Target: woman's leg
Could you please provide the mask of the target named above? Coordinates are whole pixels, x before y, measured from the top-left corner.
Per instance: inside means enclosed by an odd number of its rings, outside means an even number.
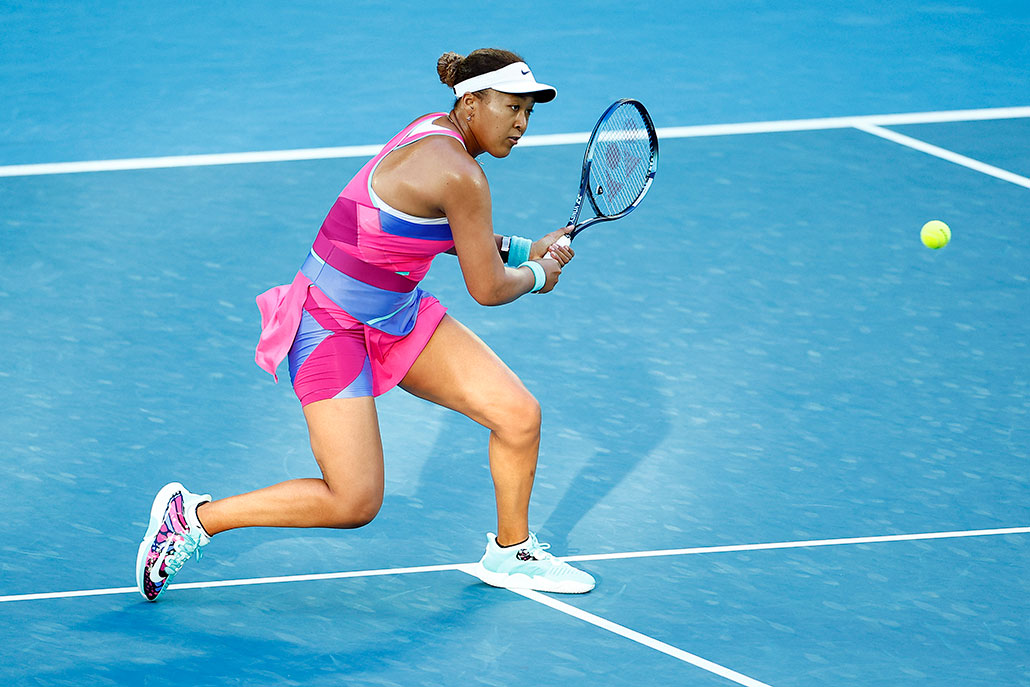
[[[497,505],[498,522],[497,539],[502,546],[523,542],[529,536],[528,509],[536,469],[541,419],[539,404],[519,379],[481,339],[450,316],[445,316],[427,345],[401,383],[401,387],[414,395],[462,413],[490,430],[489,457]]]
[[[375,403],[372,397],[319,400],[304,407],[313,453],[323,475],[323,479],[295,479],[255,491],[203,504],[196,511],[205,530],[211,535],[234,528],[255,526],[356,528],[367,524],[375,517],[382,503],[384,479],[383,454]]]

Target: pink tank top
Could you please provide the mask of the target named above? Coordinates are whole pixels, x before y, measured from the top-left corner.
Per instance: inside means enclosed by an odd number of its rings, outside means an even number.
[[[415,217],[393,209],[375,196],[371,183],[372,176],[379,163],[392,151],[433,135],[448,135],[465,144],[460,136],[451,130],[432,124],[437,118],[446,117],[446,113],[433,113],[421,117],[404,129],[386,144],[380,153],[367,163],[344,188],[322,226],[321,234],[338,245],[340,249],[365,263],[407,276],[415,282],[420,281],[428,271],[435,256],[452,248],[453,243],[447,218],[432,219]]]
[[[309,287],[314,285],[347,313],[367,326],[389,336],[405,336],[414,327],[422,292],[417,285],[428,271],[433,258],[454,246],[447,218],[418,218],[391,208],[376,197],[371,186],[371,177],[379,162],[394,150],[432,135],[449,135],[464,143],[459,134],[431,123],[447,114],[433,113],[419,118],[390,140],[376,156],[366,164],[341,192],[320,228],[308,257],[291,284],[278,286],[258,296],[257,303],[262,315],[262,331],[255,355],[256,363],[275,377],[277,365],[286,357],[298,329]]]

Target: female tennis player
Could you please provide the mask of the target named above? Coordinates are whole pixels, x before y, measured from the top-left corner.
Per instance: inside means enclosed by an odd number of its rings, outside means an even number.
[[[279,363],[287,357],[292,383],[302,405],[321,479],[297,479],[221,500],[191,493],[176,481],[162,488],[154,501],[148,529],[139,548],[136,569],[139,591],[154,602],[186,561],[220,532],[252,526],[358,528],[372,521],[381,507],[384,489],[383,452],[374,398],[394,387],[461,413],[490,429],[488,450],[497,506],[497,534],[489,533],[486,551],[475,571],[482,581],[495,586],[581,594],[593,588],[595,579],[550,555],[529,529],[528,509],[537,461],[541,421],[539,404],[513,372],[476,335],[448,315],[438,299],[417,287],[437,253],[456,253],[469,294],[482,305],[502,305],[529,293],[551,292],[573,251],[555,243],[566,231],[560,228],[537,240],[493,234],[489,183],[475,158],[483,153],[506,158],[526,131],[534,104],[553,100],[557,89],[538,82],[520,56],[502,50],[484,49],[466,56],[446,52],[436,65],[442,82],[453,89],[456,100],[450,112],[420,116],[396,135],[346,186],[327,215],[294,281],[258,296],[263,326],[255,361],[274,376]]]

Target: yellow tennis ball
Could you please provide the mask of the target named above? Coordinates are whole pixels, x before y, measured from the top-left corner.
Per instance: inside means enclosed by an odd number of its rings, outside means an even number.
[[[939,220],[932,220],[923,225],[920,235],[923,243],[928,247],[934,249],[938,249],[948,244],[951,238],[951,231],[947,224]]]

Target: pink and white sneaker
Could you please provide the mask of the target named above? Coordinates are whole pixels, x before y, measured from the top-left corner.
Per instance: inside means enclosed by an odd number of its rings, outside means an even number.
[[[196,495],[186,490],[180,483],[174,482],[166,485],[159,491],[153,504],[148,529],[139,547],[136,565],[136,578],[139,591],[149,601],[155,601],[194,552],[200,560],[202,548],[211,540],[202,527],[196,514],[197,506],[212,500],[210,495]]]

